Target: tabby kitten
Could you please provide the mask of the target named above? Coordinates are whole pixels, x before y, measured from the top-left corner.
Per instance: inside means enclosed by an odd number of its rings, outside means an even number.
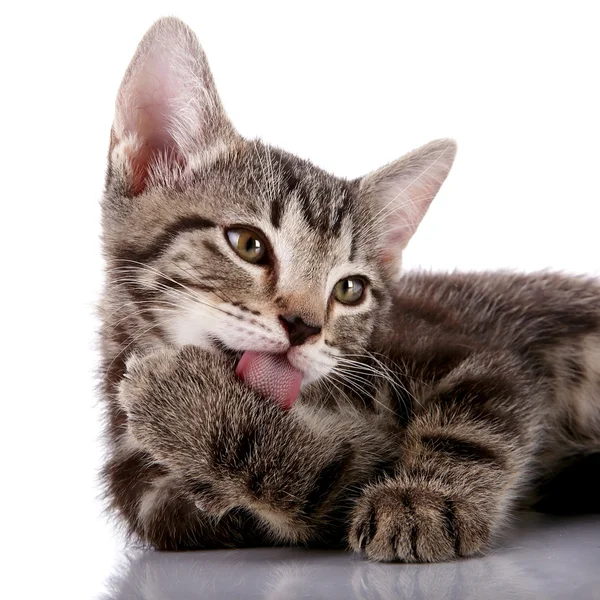
[[[142,41],[119,89],[103,203],[103,243],[108,272],[102,306],[103,395],[106,403],[109,453],[103,475],[111,505],[137,539],[161,550],[272,544],[348,546],[374,560],[439,561],[481,552],[515,506],[529,497],[539,479],[561,466],[569,457],[600,450],[600,284],[590,279],[547,274],[407,274],[399,277],[402,252],[450,170],[456,149],[452,140],[435,141],[362,178],[350,181],[335,177],[279,149],[240,137],[225,115],[204,54],[191,30],[171,17],[155,23]]]

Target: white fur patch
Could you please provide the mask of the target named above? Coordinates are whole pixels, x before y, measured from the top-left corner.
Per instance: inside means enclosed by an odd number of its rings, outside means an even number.
[[[171,497],[172,493],[171,489],[176,480],[175,476],[171,475],[166,475],[156,479],[149,490],[142,494],[139,501],[138,510],[138,515],[143,524],[151,520],[163,502]]]

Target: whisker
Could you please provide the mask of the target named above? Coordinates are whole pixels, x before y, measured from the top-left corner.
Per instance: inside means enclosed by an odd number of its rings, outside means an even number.
[[[158,276],[166,279],[182,289],[186,291],[188,297],[197,302],[205,305],[222,312],[227,312],[215,304],[209,302],[192,289],[182,283],[175,280],[163,272],[157,269],[143,263],[136,261],[129,260],[126,262],[130,262],[139,265],[140,271],[145,269]],[[163,292],[169,289],[172,289],[170,287],[155,281],[154,280],[153,285],[162,285]],[[137,280],[131,283],[139,283]]]
[[[340,372],[343,371],[364,382],[366,381],[363,376],[369,375],[381,378],[389,384],[399,399],[403,398],[403,392],[416,402],[416,404],[421,405],[420,401],[407,388],[397,374],[373,353],[366,351],[362,354],[349,354],[344,356],[325,351],[328,355],[335,358],[340,364],[336,371]],[[376,366],[348,358],[346,356],[355,356],[364,359],[368,358],[378,366]],[[399,365],[392,363],[400,370],[401,370]],[[374,385],[371,381],[368,385]],[[379,354],[385,358],[386,356]],[[407,377],[411,378],[406,374]]]
[[[328,373],[322,380],[324,384],[331,383],[340,394],[343,395],[349,404],[352,404],[352,402],[348,395],[337,385],[331,373]],[[338,409],[340,408],[339,403],[337,398],[332,394],[330,389],[327,390],[330,395],[335,401]]]
[[[351,379],[338,372],[332,375],[337,378],[338,381],[344,385],[346,385],[352,389],[358,390],[360,396],[362,388],[356,385],[353,379]],[[391,413],[395,415],[394,411],[377,399],[376,394],[365,394],[369,397],[377,404]]]
[[[175,307],[179,306],[164,300],[140,301],[135,301],[131,300],[133,301],[128,301],[121,304],[115,309],[107,315],[103,315],[103,318],[108,321],[118,312],[122,310],[128,306],[137,306],[141,305],[152,304],[156,302],[173,305]]]
[[[137,304],[146,305],[151,305],[139,309],[129,313],[115,322],[113,323],[109,321],[110,317],[107,317],[104,321],[111,325],[109,331],[114,331],[123,322],[136,316],[143,317],[144,312],[149,311],[160,311],[172,314],[173,310],[180,307],[174,303],[158,301],[162,305],[174,307],[169,309],[162,307],[154,306],[155,302],[147,301],[142,303],[132,302],[127,304],[139,305]],[[122,306],[111,314],[114,314],[124,308],[124,306]]]
[[[127,285],[133,285],[144,291],[160,291],[166,294],[175,295],[178,299],[183,298],[190,300],[197,304],[205,306],[227,314],[231,314],[223,309],[197,295],[191,294],[182,289],[175,289],[160,282],[156,281],[149,282],[151,285],[147,285],[136,279],[129,279],[121,278],[115,282]]]
[[[200,284],[204,284],[207,279],[211,280],[204,275],[203,276],[203,280],[200,279],[197,274],[196,274],[176,263],[171,259],[167,258],[172,265],[182,270],[192,277],[196,281]],[[226,293],[222,290],[212,289],[213,293],[219,297],[224,301],[231,303],[231,297],[221,295]],[[185,262],[193,269],[193,265],[185,258]]]

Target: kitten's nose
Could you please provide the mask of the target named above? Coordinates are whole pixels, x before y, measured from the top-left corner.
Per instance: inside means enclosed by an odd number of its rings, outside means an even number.
[[[308,338],[321,332],[321,326],[315,326],[305,323],[301,317],[294,315],[280,315],[279,320],[287,331],[291,346],[295,346],[303,344]]]

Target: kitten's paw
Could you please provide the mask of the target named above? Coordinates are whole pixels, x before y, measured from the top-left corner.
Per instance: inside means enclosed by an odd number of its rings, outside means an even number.
[[[156,350],[144,355],[134,354],[127,359],[125,375],[119,386],[119,401],[128,414],[142,403],[147,406],[170,405],[181,405],[185,400],[208,401],[224,386],[231,383],[235,379],[233,362],[229,357],[209,352],[193,346],[185,346],[180,348],[166,347]]]
[[[167,379],[175,367],[178,351],[173,348],[164,348],[146,355],[132,354],[126,361],[126,372],[120,384],[118,397],[120,405],[129,413],[135,409],[135,404],[148,396],[157,378]]]
[[[236,381],[232,362],[228,357],[212,354],[192,346],[179,348],[167,347],[142,356],[134,355],[128,359],[126,374],[119,386],[118,400],[127,414],[129,431],[135,440],[161,460],[168,461],[172,455],[181,457],[181,450],[190,446],[204,431],[206,423],[216,411],[215,405],[231,397],[231,389],[238,390],[242,383]]]
[[[403,484],[393,478],[367,488],[359,499],[352,516],[349,540],[350,547],[356,551],[363,551],[369,559],[381,561],[432,562],[444,561],[460,556],[468,556],[480,552],[488,543],[491,530],[490,518],[481,510],[462,499],[456,498],[432,486],[415,483],[411,485]]]

